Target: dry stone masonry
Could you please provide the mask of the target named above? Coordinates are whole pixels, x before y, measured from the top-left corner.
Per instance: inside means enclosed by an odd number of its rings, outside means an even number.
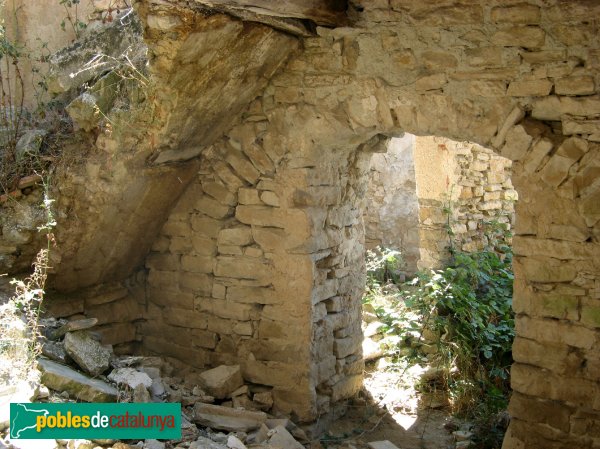
[[[87,149],[86,157],[59,182],[57,245],[53,287],[77,296],[78,290],[134,281],[135,307],[128,322],[136,321],[135,339],[145,351],[164,354],[198,367],[239,364],[243,379],[272,391],[273,407],[300,422],[324,422],[343,410],[345,400],[361,388],[360,303],[364,277],[364,230],[362,221],[371,155],[404,132],[474,142],[512,161],[512,181],[519,194],[514,232],[516,337],[512,373],[511,423],[503,448],[594,448],[600,445],[599,355],[600,319],[600,188],[599,3],[588,0],[395,1],[348,1],[346,14],[322,1],[309,11],[297,2],[280,3],[265,0],[245,14],[244,2],[220,2],[214,10],[203,2],[141,1],[137,4],[148,49],[151,79],[156,82],[142,102],[132,106],[124,125],[110,133],[105,124],[79,134]],[[100,309],[122,310],[122,298],[97,305],[75,302],[71,312],[101,317]],[[490,183],[504,188],[486,191],[490,205],[512,193],[505,178]],[[488,151],[473,150],[473,164],[492,164]],[[477,185],[462,184],[461,195],[476,194]],[[465,208],[467,226],[480,212]],[[114,107],[108,117],[120,117]]]
[[[466,142],[457,142],[446,138],[406,135],[399,139],[391,139],[386,153],[372,155],[369,177],[369,188],[364,218],[366,247],[370,249],[379,246],[400,250],[406,271],[410,273],[416,272],[418,268],[440,267],[449,257],[447,249],[450,244],[448,225],[452,231],[452,247],[468,252],[481,250],[490,243],[487,234],[491,233],[494,227],[501,226],[508,232],[512,229],[514,218],[514,202],[518,199],[510,178],[512,162],[479,145]],[[498,240],[505,240],[500,230]]]

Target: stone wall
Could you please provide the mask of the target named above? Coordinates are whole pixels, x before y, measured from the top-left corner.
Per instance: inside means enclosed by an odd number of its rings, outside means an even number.
[[[399,139],[391,139],[386,153],[373,155],[369,177],[369,189],[364,217],[366,245],[369,249],[379,245],[400,250],[408,273],[414,273],[419,268],[440,267],[447,261],[450,242],[448,231],[450,225],[452,235],[452,247],[469,252],[482,250],[489,244],[488,235],[493,234],[493,223],[497,222],[510,232],[514,219],[514,206],[517,196],[510,179],[511,161],[479,145],[442,138],[407,135]]]
[[[365,225],[365,245],[367,249],[372,249],[378,246],[395,249],[401,252],[406,271],[414,274],[417,270],[417,264],[420,258],[419,248],[420,244],[419,233],[419,207],[416,182],[414,154],[415,140],[419,138],[408,134],[400,138],[395,138],[390,140],[386,153],[374,154],[372,158],[369,176],[369,187],[365,211],[363,218]]]
[[[476,144],[432,137],[418,137],[416,141],[415,154],[415,162],[417,174],[417,189],[419,201],[420,245],[420,268],[439,267],[448,261],[448,246],[467,252],[479,251],[494,243],[494,241],[511,243],[510,237],[506,237],[495,223],[501,225],[507,232],[511,231],[514,219],[514,203],[518,199],[510,178],[512,162],[488,149]],[[449,229],[453,236],[449,238]]]

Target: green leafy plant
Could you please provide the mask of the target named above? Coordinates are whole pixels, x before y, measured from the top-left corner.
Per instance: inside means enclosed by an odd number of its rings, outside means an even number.
[[[61,22],[60,26],[63,31],[66,31],[67,23],[73,32],[76,38],[80,37],[82,31],[87,27],[86,23],[80,20],[78,7],[80,3],[80,0],[59,0],[60,5],[62,5],[65,11],[65,16]]]
[[[425,363],[438,369],[444,375],[433,382],[421,384],[422,391],[446,390],[454,413],[473,422],[476,431],[475,442],[482,449],[500,448],[506,422],[498,418],[506,408],[510,394],[509,369],[512,362],[511,348],[514,337],[514,315],[512,311],[512,252],[508,243],[511,237],[502,223],[490,222],[481,225],[487,244],[483,251],[467,253],[450,246],[450,260],[445,269],[420,272],[411,282],[390,285],[390,277],[386,277],[386,250],[380,250],[379,257],[367,256],[368,284],[364,302],[371,305],[378,318],[386,325],[386,341],[396,346],[397,367]]]

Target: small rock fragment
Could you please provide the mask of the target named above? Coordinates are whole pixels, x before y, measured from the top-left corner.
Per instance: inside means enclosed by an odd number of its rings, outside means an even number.
[[[54,331],[51,332],[51,339],[56,340],[63,336],[68,332],[71,332],[79,330],[83,330],[88,329],[96,325],[98,321],[97,318],[85,318],[87,319],[82,319],[70,321]]]
[[[289,433],[285,427],[280,425],[276,427],[269,432],[270,436],[268,440],[268,443],[273,446],[280,447],[287,449],[305,449],[299,442],[295,440],[293,436]]]
[[[248,449],[240,439],[233,435],[229,435],[228,438],[227,442],[227,446],[231,449]]]
[[[138,403],[148,403],[152,402],[151,396],[145,386],[141,383],[134,388],[133,397],[133,402]]]
[[[369,442],[368,445],[371,449],[398,449],[398,447],[396,446],[388,440],[383,440],[381,441]]]
[[[165,449],[165,443],[159,441],[155,439],[146,439],[144,442],[144,449]]]
[[[134,388],[141,384],[146,388],[151,387],[152,383],[152,379],[145,373],[136,370],[132,368],[117,368],[108,375],[108,379],[117,384],[126,385],[133,389]]]

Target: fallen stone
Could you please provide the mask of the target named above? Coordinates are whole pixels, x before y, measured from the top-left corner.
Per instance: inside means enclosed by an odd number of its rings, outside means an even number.
[[[381,441],[369,442],[368,445],[371,449],[400,449],[388,440],[383,440]]]
[[[382,357],[386,354],[381,347],[380,343],[377,342],[372,339],[367,337],[363,340],[362,347],[363,353],[363,357],[365,361],[371,361]]]
[[[68,393],[70,397],[89,402],[112,402],[116,401],[118,393],[114,387],[104,382],[97,379],[92,379],[68,367],[47,359],[39,359],[38,363],[42,373],[42,381],[44,385],[53,390],[61,392],[63,391]]]
[[[473,435],[473,433],[469,431],[463,430],[453,431],[452,433],[456,441],[465,441],[470,439]]]
[[[150,391],[152,395],[153,396],[157,398],[162,398],[166,395],[166,391],[163,383],[161,379],[156,378],[152,380],[152,383],[150,387]]]
[[[241,370],[239,365],[225,366],[227,365],[221,365],[221,366],[204,372],[200,374],[199,378],[203,388],[212,396],[219,399],[223,399],[231,397],[231,393],[245,384],[241,374]]]
[[[89,329],[97,324],[98,320],[97,318],[89,318],[83,319],[70,321],[65,324],[56,330],[51,332],[51,340],[57,340],[68,332],[73,332],[73,331]]]
[[[208,438],[200,436],[198,439],[190,444],[189,449],[227,449],[227,446],[218,443],[213,441]]]
[[[145,373],[136,370],[132,368],[117,368],[108,375],[108,379],[113,382],[119,385],[126,385],[133,389],[135,389],[138,385],[142,384],[146,388],[150,388],[152,384],[152,379]]]
[[[272,394],[269,390],[269,392],[263,392],[255,393],[253,397],[253,401],[261,410],[266,411],[272,408],[273,404],[273,399]]]
[[[70,359],[65,350],[63,342],[45,341],[42,346],[42,354],[47,357],[51,359],[64,364],[68,363]]]
[[[155,439],[146,439],[144,442],[144,449],[165,449],[166,444]]]
[[[227,443],[227,447],[231,449],[247,449],[247,448],[243,442],[238,438],[234,435],[229,435],[228,438]]]
[[[146,388],[142,383],[140,383],[134,388],[133,397],[133,402],[138,403],[148,403],[152,402],[152,398],[151,398],[150,394]]]
[[[264,442],[268,439],[269,435],[269,430],[270,430],[265,424],[261,424],[261,425],[258,430],[249,436],[248,441],[254,444],[259,444]]]
[[[97,446],[96,445],[95,443],[89,440],[83,439],[77,439],[75,440],[69,440],[67,444],[67,449],[93,449]]]
[[[197,403],[194,407],[194,422],[201,425],[217,429],[231,431],[235,432],[239,431],[248,432],[259,428],[267,419],[267,415],[263,412],[239,410],[227,407],[201,403]]]
[[[268,440],[268,444],[285,449],[304,449],[304,447],[297,441],[294,438],[288,431],[285,427],[280,425],[276,427],[269,432],[270,436]]]
[[[15,148],[16,162],[21,162],[27,155],[34,156],[39,153],[44,137],[49,133],[45,130],[29,130],[24,132],[17,142]]]
[[[244,395],[237,395],[239,396],[234,396],[232,399],[232,403],[234,408],[239,409],[239,408],[247,410],[260,410],[258,407],[248,396]]]
[[[199,431],[197,427],[187,418],[185,414],[182,413],[181,418],[181,439],[184,441],[192,441],[197,439],[199,435]]]
[[[112,347],[103,346],[97,341],[86,331],[67,332],[64,340],[65,352],[85,371],[94,376],[101,374],[106,371],[109,367],[110,360],[112,355]]]
[[[382,329],[385,325],[379,321],[374,321],[369,323],[366,327],[363,332],[364,337],[371,337],[377,334],[379,334]]]

